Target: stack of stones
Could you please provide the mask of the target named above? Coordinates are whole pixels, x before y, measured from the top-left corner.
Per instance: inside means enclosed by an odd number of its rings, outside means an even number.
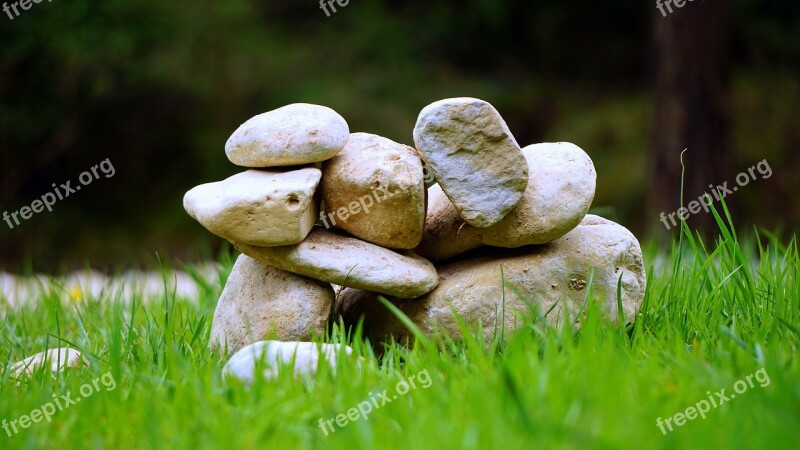
[[[366,333],[375,339],[410,339],[408,328],[377,299],[384,295],[426,333],[458,336],[462,319],[475,331],[480,326],[488,343],[502,328],[507,334],[524,323],[523,316],[536,316],[533,306],[553,324],[561,324],[565,313],[578,318],[589,290],[609,319],[631,321],[645,293],[645,275],[639,243],[625,227],[588,213],[595,193],[596,174],[592,161],[582,149],[570,143],[534,144],[521,149],[497,110],[487,102],[467,97],[437,101],[422,110],[412,135],[416,149],[370,133],[351,133],[345,119],[328,107],[306,104],[289,105],[254,117],[239,127],[225,145],[230,162],[250,169],[222,181],[194,187],[183,199],[186,211],[212,233],[230,241],[241,252],[218,303],[213,321],[211,347],[234,351],[260,340],[305,341],[324,334],[327,324],[342,317],[349,325],[363,319]]]

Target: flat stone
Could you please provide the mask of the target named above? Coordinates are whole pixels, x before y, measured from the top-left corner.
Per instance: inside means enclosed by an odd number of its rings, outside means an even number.
[[[426,210],[425,191],[422,162],[414,149],[379,136],[365,133],[353,133],[341,153],[324,163],[322,181],[320,187],[324,200],[326,216],[321,219],[326,227],[336,226],[361,239],[387,248],[408,249],[416,247],[422,238]]]
[[[432,264],[410,252],[402,254],[350,237],[340,235],[320,228],[315,228],[302,243],[293,246],[275,247],[259,247],[235,243],[236,248],[243,253],[266,264],[288,271],[330,283],[377,292],[401,298],[417,297],[433,290],[438,283],[438,275]]]
[[[227,141],[225,150],[230,162],[240,166],[254,168],[301,165],[324,161],[338,154],[344,147],[349,136],[349,128],[344,118],[328,107],[309,104],[292,104],[253,117],[240,126]]]
[[[324,336],[327,322],[331,314],[334,300],[334,292],[330,284],[308,278],[261,263],[245,255],[240,255],[234,265],[217,305],[212,324],[210,346],[212,350],[226,350],[234,352],[249,344],[270,338],[285,341],[309,341],[315,336]]]
[[[422,242],[414,251],[420,255],[432,261],[441,261],[483,245],[512,248],[535,244],[543,244],[561,237],[576,227],[588,212],[594,197],[596,184],[596,171],[590,158],[581,148],[569,143],[546,143],[528,146],[522,150],[529,168],[529,182],[521,200],[499,223],[485,228],[474,227],[464,222],[453,205],[437,184],[429,189],[428,213]]]
[[[29,376],[37,369],[43,367],[49,367],[51,372],[59,372],[69,368],[75,368],[88,366],[88,362],[79,351],[68,348],[56,348],[41,352],[13,364],[9,369],[12,378],[20,378]]]
[[[335,372],[337,357],[345,357],[352,354],[352,348],[341,344],[320,344],[308,342],[295,342],[261,341],[249,345],[233,355],[223,368],[223,380],[237,379],[248,386],[252,384],[258,376],[270,380],[278,377],[280,368],[289,366],[293,363],[293,373],[295,377],[313,377],[316,373],[320,364],[328,364]],[[256,372],[259,367],[262,373]],[[264,363],[257,367],[258,362]]]
[[[209,231],[227,240],[259,246],[279,246],[299,243],[307,236],[317,219],[318,207],[313,195],[321,178],[321,171],[315,168],[305,168],[286,172],[251,170],[235,175],[219,182],[204,184],[191,189],[184,197],[184,209]]]
[[[460,328],[451,311],[459,315],[474,333],[478,323],[483,323],[485,344],[489,344],[495,336],[505,331],[505,337],[524,324],[522,317],[533,317],[529,307],[513,290],[512,285],[556,328],[562,325],[565,305],[572,321],[580,318],[592,269],[594,273],[592,292],[603,314],[612,321],[632,321],[644,298],[646,285],[646,275],[639,243],[627,229],[613,222],[594,215],[588,215],[577,228],[560,238],[545,245],[524,247],[514,250],[483,248],[478,251],[483,255],[440,266],[441,283],[434,291],[417,299],[389,299],[429,336],[444,333],[452,337],[461,337]],[[336,308],[348,324],[355,324],[363,315],[365,333],[383,341],[391,336],[400,341],[411,339],[412,335],[402,323],[378,301],[374,293],[348,288],[339,293]],[[622,317],[618,316],[617,283],[621,281]],[[501,266],[505,276],[505,285],[501,276]]]
[[[474,98],[454,98],[439,101],[427,106],[420,113],[414,131],[414,140],[420,155],[465,222],[480,229],[498,223],[519,202],[528,183],[528,168],[519,146],[501,116],[491,104]]]

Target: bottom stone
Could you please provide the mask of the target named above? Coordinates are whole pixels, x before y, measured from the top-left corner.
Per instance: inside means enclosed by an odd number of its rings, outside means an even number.
[[[438,267],[441,279],[439,287],[418,299],[389,299],[424,332],[431,335],[443,332],[455,338],[462,333],[452,311],[459,315],[474,332],[479,322],[484,328],[484,340],[487,344],[504,328],[506,336],[524,323],[521,316],[531,317],[530,306],[513,291],[512,286],[543,315],[547,313],[547,321],[556,326],[562,324],[565,304],[572,319],[578,317],[586,296],[589,281],[593,270],[592,296],[599,301],[602,312],[613,321],[618,319],[617,289],[620,282],[623,320],[632,320],[645,297],[646,277],[639,242],[626,228],[598,216],[588,215],[577,228],[549,244],[524,247],[512,250],[481,248],[478,256]],[[375,339],[386,339],[391,336],[402,343],[412,336],[406,327],[376,299],[379,294],[348,288],[343,290],[337,302],[337,311],[347,323],[354,324],[364,316],[364,330]],[[501,267],[505,277],[504,293]]]
[[[324,335],[327,321],[330,316],[334,298],[333,288],[328,284],[263,264],[245,255],[240,255],[233,268],[216,308],[212,324],[210,347],[214,350],[227,348],[231,353],[254,342],[269,338],[287,341],[310,341],[314,334]]]

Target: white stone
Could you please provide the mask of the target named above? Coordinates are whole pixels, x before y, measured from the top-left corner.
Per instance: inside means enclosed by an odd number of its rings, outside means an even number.
[[[293,371],[295,377],[313,377],[316,373],[320,364],[328,364],[335,372],[337,358],[352,355],[352,348],[341,344],[320,344],[308,342],[294,342],[260,341],[243,348],[231,357],[223,369],[223,380],[237,379],[246,385],[251,385],[259,376],[267,380],[275,379],[279,374],[280,368],[288,366],[294,362]],[[261,374],[257,373],[257,365],[261,361],[263,364]]]
[[[76,368],[84,366],[88,366],[88,362],[79,351],[68,348],[57,348],[41,352],[27,358],[12,365],[9,369],[12,378],[20,378],[31,375],[37,369],[41,367],[49,367],[50,371],[55,372],[60,372],[67,368]]]
[[[226,143],[226,154],[231,162],[240,166],[255,168],[300,165],[324,161],[338,154],[344,147],[349,136],[349,128],[345,120],[333,110],[323,106],[308,104],[292,104],[253,117],[240,126],[232,135]]]
[[[259,246],[275,246],[297,244],[305,238],[317,220],[318,210],[314,194],[321,177],[321,171],[312,167],[284,172],[251,170],[235,175],[219,182],[200,185],[187,192],[184,198],[184,207],[188,213],[207,229],[216,235],[228,240]]]

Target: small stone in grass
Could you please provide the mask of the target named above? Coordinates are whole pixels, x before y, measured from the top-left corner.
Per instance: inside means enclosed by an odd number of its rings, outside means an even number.
[[[260,341],[243,348],[233,355],[223,368],[223,379],[228,380],[234,378],[249,386],[259,377],[269,380],[278,377],[280,367],[293,364],[294,377],[312,376],[316,374],[319,364],[329,364],[332,370],[336,370],[337,357],[344,357],[352,354],[352,349],[342,344],[320,344],[309,342],[294,342]],[[261,374],[257,373],[257,369],[261,369]]]
[[[68,348],[57,348],[41,352],[27,358],[12,365],[9,369],[12,378],[19,378],[30,375],[37,369],[41,367],[49,367],[52,372],[60,372],[67,368],[75,368],[88,366],[88,362],[79,351]]]

